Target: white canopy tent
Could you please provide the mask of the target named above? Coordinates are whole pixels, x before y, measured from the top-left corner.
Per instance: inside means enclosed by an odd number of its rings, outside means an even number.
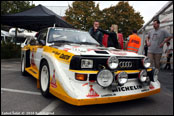
[[[1,31],[1,36],[4,36],[11,37],[11,34],[10,36],[9,32],[2,30]]]

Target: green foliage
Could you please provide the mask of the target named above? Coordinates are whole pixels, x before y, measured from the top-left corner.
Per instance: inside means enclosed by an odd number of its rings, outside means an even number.
[[[124,38],[126,38],[132,33],[132,29],[140,29],[143,25],[144,21],[142,16],[141,16],[139,12],[135,12],[135,10],[130,6],[128,2],[121,1],[116,5],[109,8],[103,9],[101,12],[99,9],[99,5],[98,3],[95,7],[95,2],[91,1],[76,1],[71,4],[73,5],[68,7],[70,8],[66,11],[66,16],[65,20],[76,28],[88,31],[90,27],[92,27],[94,21],[96,20],[100,21],[100,27],[106,30],[107,29],[113,24],[117,24],[119,29],[123,34]]]
[[[74,26],[76,28],[88,31],[91,26],[92,26],[94,21],[99,19],[101,12],[99,9],[99,5],[97,4],[95,7],[95,2],[91,1],[76,1],[71,4],[73,5],[68,7],[70,8],[66,11],[66,18],[65,18],[67,22]]]
[[[1,1],[1,15],[7,14],[11,14],[21,12],[29,9],[35,7],[35,6],[33,3],[31,6],[29,1]]]
[[[6,42],[2,41],[1,46],[1,59],[16,58],[20,58],[21,54],[21,47],[17,45],[13,44],[15,43],[10,42],[4,43]]]
[[[132,32],[132,29],[137,29],[137,30],[141,28],[143,26],[144,20],[143,22],[143,17],[141,16],[139,12],[135,12],[135,10],[130,6],[128,2],[120,2],[115,6],[113,6],[109,8],[107,8],[102,11],[103,13],[103,17],[102,22],[104,22],[103,28],[107,28],[107,27],[112,25],[113,24],[117,24],[119,29],[120,29],[124,36],[124,38],[129,36]]]

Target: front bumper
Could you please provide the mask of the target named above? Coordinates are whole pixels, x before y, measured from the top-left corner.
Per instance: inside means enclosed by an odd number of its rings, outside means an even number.
[[[60,94],[53,93],[55,96],[70,104],[78,106],[89,105],[98,104],[102,104],[111,103],[125,101],[136,99],[146,97],[160,92],[160,88],[156,89],[150,91],[137,94],[135,94],[124,96],[108,97],[102,98],[98,98],[82,99],[76,99],[72,98],[69,96],[64,96]]]

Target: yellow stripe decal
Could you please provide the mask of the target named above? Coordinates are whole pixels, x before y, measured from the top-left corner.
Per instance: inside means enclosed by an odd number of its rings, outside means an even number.
[[[87,73],[92,74],[96,74],[100,71],[89,71],[77,70],[68,70],[70,71],[78,73],[82,73],[86,74]]]
[[[86,73],[91,74],[96,74],[100,71],[96,71],[84,70],[70,70],[72,69],[68,70],[76,73],[88,74]],[[120,70],[113,73],[117,74],[123,71],[129,74],[134,73],[139,73],[141,71],[139,70]],[[147,69],[148,72],[153,70],[151,69]]]

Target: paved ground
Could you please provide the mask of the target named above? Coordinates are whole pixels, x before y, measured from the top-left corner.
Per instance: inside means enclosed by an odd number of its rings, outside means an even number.
[[[42,96],[39,89],[37,89],[36,84],[36,79],[30,76],[22,76],[20,70],[20,59],[11,59],[9,60],[1,60],[1,115],[10,114],[28,114],[28,115],[37,113],[41,114],[45,112],[49,112],[50,116],[52,114],[57,115],[61,114],[74,115],[84,115],[82,114],[95,115],[99,114],[108,115],[124,115],[122,114],[129,115],[133,114],[146,115],[163,115],[161,114],[172,115],[173,113],[173,72],[171,71],[162,70],[159,75],[159,79],[161,83],[161,92],[158,94],[144,98],[130,101],[116,103],[99,105],[83,106],[79,107],[70,105],[58,99],[53,96],[51,98],[47,99]]]

